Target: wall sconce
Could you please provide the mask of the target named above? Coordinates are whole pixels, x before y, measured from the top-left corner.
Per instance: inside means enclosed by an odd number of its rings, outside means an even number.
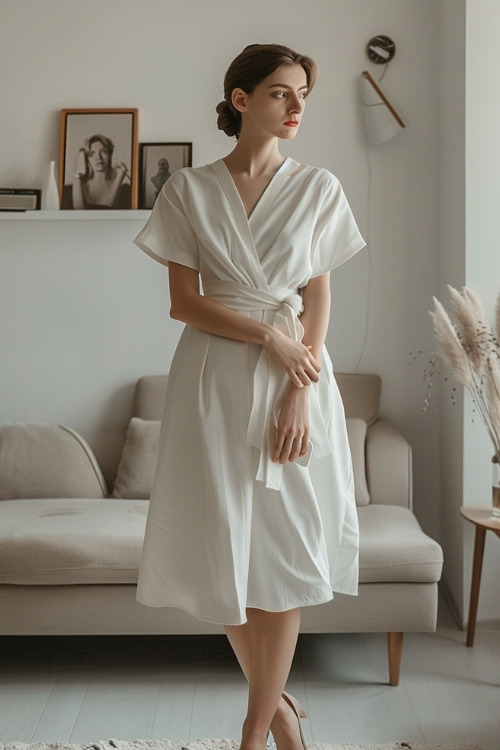
[[[368,141],[370,145],[378,145],[394,137],[405,127],[405,123],[379,84],[368,71],[363,71],[360,80],[360,93]],[[372,62],[379,64],[388,64],[395,54],[395,44],[389,37],[379,36],[374,38],[367,44],[367,52]]]

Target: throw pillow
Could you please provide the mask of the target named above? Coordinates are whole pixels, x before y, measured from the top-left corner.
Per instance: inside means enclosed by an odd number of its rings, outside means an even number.
[[[365,447],[367,427],[367,423],[362,418],[347,418],[346,422],[353,467],[356,506],[364,506],[370,504],[370,497],[366,479]]]
[[[160,420],[144,420],[134,416],[130,421],[126,435],[126,439],[118,469],[111,498],[128,499],[149,499],[151,492],[158,455],[160,424]]]

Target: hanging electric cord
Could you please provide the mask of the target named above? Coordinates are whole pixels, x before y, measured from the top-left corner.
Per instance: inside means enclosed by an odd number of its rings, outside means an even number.
[[[372,176],[373,172],[372,167],[370,147],[367,145],[366,149],[368,181],[367,192],[367,210],[366,249],[367,259],[366,300],[366,306],[364,324],[364,332],[359,355],[354,370],[357,374],[366,350],[368,339],[370,316],[370,312],[372,308],[372,303],[373,285],[372,286],[373,275],[372,240],[371,242],[372,232],[371,220],[372,214]],[[382,82],[390,63],[386,63],[383,67],[383,71],[378,81]]]
[[[383,65],[383,71],[379,79],[378,78],[378,83],[382,82],[382,81],[385,76],[388,69],[390,63],[389,62]]]
[[[357,374],[365,353],[368,340],[370,313],[372,305],[372,289],[373,267],[373,262],[371,244],[372,246],[371,238],[372,230],[371,226],[372,208],[372,169],[370,148],[366,146],[368,182],[367,191],[367,209],[366,246],[367,261],[366,296],[365,295],[366,303],[363,337],[360,352],[354,370]]]
[[[372,231],[373,204],[374,198],[373,181],[372,146],[377,146],[398,134],[405,124],[396,110],[379,86],[388,71],[390,59],[383,63],[383,70],[377,81],[366,70],[362,74],[362,80],[371,84],[371,92],[375,91],[379,99],[374,101],[361,97],[364,108],[365,122],[367,129],[367,143],[366,147],[368,180],[367,193],[367,226],[366,230],[367,272],[366,309],[364,323],[364,331],[359,354],[354,371],[358,372],[365,354],[367,346],[373,300],[373,242]],[[389,38],[382,37],[376,39],[385,40],[391,52],[390,60],[394,55],[395,46]],[[376,119],[366,116],[371,107],[382,107],[381,111],[377,109]],[[387,112],[387,117],[381,120],[380,114]],[[376,59],[377,64],[381,63],[381,59]]]

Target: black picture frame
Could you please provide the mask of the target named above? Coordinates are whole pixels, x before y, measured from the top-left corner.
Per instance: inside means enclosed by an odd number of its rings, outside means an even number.
[[[138,155],[138,109],[111,108],[97,109],[79,109],[61,109],[60,161],[59,166],[59,189],[62,209],[137,209]],[[102,169],[102,161],[98,166],[98,170],[93,171],[92,158],[98,147],[102,148],[108,160],[109,182],[115,182],[115,186],[111,185],[102,191],[98,183],[90,184],[96,172]]]
[[[138,201],[140,209],[151,209],[164,183],[172,173],[182,168],[192,166],[192,142],[156,142],[139,144],[139,197]],[[162,170],[162,164],[165,160],[166,167]]]

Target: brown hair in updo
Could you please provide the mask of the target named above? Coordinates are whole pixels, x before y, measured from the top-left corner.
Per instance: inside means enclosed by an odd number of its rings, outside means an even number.
[[[312,58],[298,53],[287,47],[276,44],[254,44],[246,47],[231,63],[224,78],[224,100],[217,105],[216,109],[218,116],[217,127],[228,135],[238,138],[241,127],[241,115],[233,106],[231,100],[232,93],[236,88],[240,88],[248,94],[252,94],[256,87],[282,65],[298,64],[304,69],[309,93],[314,86],[318,70],[317,65]]]

